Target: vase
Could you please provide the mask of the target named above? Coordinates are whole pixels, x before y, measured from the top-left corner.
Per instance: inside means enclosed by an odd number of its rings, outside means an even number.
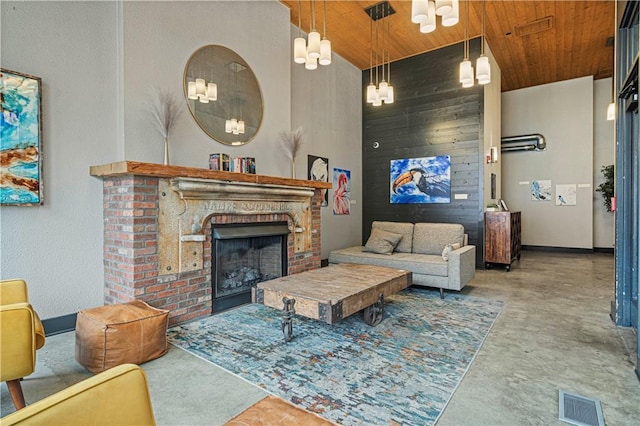
[[[291,165],[292,179],[295,179],[296,178],[295,167],[295,161],[292,161]]]
[[[169,165],[169,151],[168,138],[164,138],[164,157],[163,164],[165,165]]]

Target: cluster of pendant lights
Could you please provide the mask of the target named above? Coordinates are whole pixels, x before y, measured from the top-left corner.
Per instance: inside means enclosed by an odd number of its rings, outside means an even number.
[[[244,134],[245,132],[245,123],[243,120],[239,120],[235,118],[231,118],[233,119],[227,119],[225,123],[225,132],[235,134],[233,135]]]
[[[202,103],[208,103],[211,101],[217,101],[217,87],[216,83],[211,82],[207,84],[203,78],[199,78],[194,81],[190,81],[188,84],[188,99],[194,100],[198,100]]]
[[[444,27],[456,25],[459,21],[459,0],[412,0],[412,22],[420,25],[420,31],[423,33],[430,33],[436,29],[436,16],[441,16],[442,24]],[[485,53],[485,0],[483,0],[482,9],[482,27],[481,54],[476,63],[476,73],[474,79],[474,71],[472,63],[469,59],[469,40],[468,36],[469,14],[469,0],[467,0],[465,9],[466,11],[466,16],[464,40],[464,55],[463,60],[460,64],[460,82],[464,88],[473,86],[476,78],[481,85],[490,83],[491,76],[489,60]]]
[[[469,14],[469,0],[466,1],[466,20],[464,40],[464,56],[463,60],[460,64],[460,76],[459,80],[463,88],[473,87],[474,83],[474,70],[471,62],[469,59],[469,41],[468,36]],[[491,79],[491,71],[488,57],[485,54],[485,0],[483,0],[482,7],[482,27],[481,50],[481,54],[476,63],[476,73],[475,77],[478,81],[479,84],[484,85],[490,83]]]
[[[374,106],[379,106],[383,103],[390,104],[394,102],[394,90],[390,80],[390,63],[389,50],[385,51],[384,41],[389,39],[389,21],[387,20],[386,33],[387,35],[385,40],[384,33],[384,23],[382,26],[382,59],[380,67],[377,65],[378,61],[378,21],[383,18],[388,18],[392,11],[388,2],[384,2],[369,8],[367,12],[371,18],[370,38],[371,42],[370,67],[370,82],[367,87],[366,98],[366,102],[370,103]],[[373,23],[374,19],[376,23],[375,36],[376,50],[375,48],[376,63],[375,70],[376,80],[375,85],[373,79],[374,69],[373,64],[374,48]],[[389,60],[385,65],[385,56]],[[387,80],[385,80],[385,71],[386,75]],[[381,81],[378,80],[381,75]]]
[[[442,25],[446,27],[456,25],[459,21],[459,4],[458,0],[412,0],[412,22],[420,25],[420,31],[423,33],[429,33],[435,31],[436,27],[436,15],[441,17]]]
[[[294,39],[294,62],[300,64],[304,64],[306,69],[311,70],[317,69],[318,64],[325,66],[331,64],[331,43],[326,36],[326,0],[324,0],[323,17],[323,35],[322,40],[319,32],[316,31],[316,23],[315,2],[311,0],[310,5],[310,20],[311,30],[308,35],[308,42],[302,37],[301,28],[301,0],[298,0],[298,15],[299,21],[298,25],[299,31],[299,36]]]

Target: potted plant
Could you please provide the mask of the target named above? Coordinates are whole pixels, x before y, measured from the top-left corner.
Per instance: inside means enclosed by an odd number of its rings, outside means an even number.
[[[611,212],[612,210],[611,200],[614,195],[614,165],[606,165],[601,167],[601,171],[605,179],[596,189],[597,192],[601,192],[603,197],[603,202],[608,212]]]
[[[487,206],[486,211],[499,211],[499,208],[497,204],[495,203],[489,203]]]

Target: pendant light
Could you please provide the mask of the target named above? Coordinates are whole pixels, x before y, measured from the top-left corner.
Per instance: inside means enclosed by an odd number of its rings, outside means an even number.
[[[372,104],[374,106],[382,106],[382,99],[380,98],[379,85],[379,69],[378,64],[379,60],[378,59],[379,45],[378,40],[379,42],[378,20],[376,20],[375,31],[375,36],[376,40],[375,45],[376,45],[375,52],[375,60],[376,68],[375,66],[376,82],[375,80],[376,87],[375,94],[375,98]],[[376,5],[376,17],[378,17],[378,5]]]
[[[448,27],[456,25],[459,21],[459,2],[454,0],[451,12],[442,16],[442,25],[446,27]]]
[[[483,0],[482,5],[482,26],[481,49],[481,53],[480,57],[476,60],[476,78],[478,79],[478,83],[482,85],[490,83],[491,79],[491,72],[490,68],[489,59],[485,54],[485,22],[486,6],[486,2],[487,1]]]
[[[366,100],[367,103],[374,103],[376,99],[376,87],[373,81],[373,17],[370,22],[370,81],[368,87],[367,85]]]
[[[383,24],[383,30],[381,33],[382,42],[381,40],[382,49],[381,58],[382,56],[381,76],[381,80],[378,86],[378,95],[381,101],[381,102],[387,99],[388,93],[388,84],[385,79],[385,57],[384,28]],[[382,12],[384,17],[385,10],[383,5],[383,10]]]
[[[459,80],[463,88],[473,87],[474,83],[474,72],[472,64],[469,58],[469,43],[468,36],[469,14],[469,0],[467,0],[465,6],[465,11],[466,17],[464,33],[464,39],[463,43],[464,55],[463,61],[460,63],[460,67],[459,71],[460,75]]]
[[[298,37],[294,41],[294,62],[300,64],[304,64],[306,61],[306,40],[302,37],[301,22],[301,0],[298,0]]]
[[[388,86],[386,99],[383,101],[387,104],[394,103],[394,89],[391,84],[390,71],[390,52],[387,48],[387,60],[388,58],[387,65],[388,69],[387,70],[387,80]],[[387,45],[390,46],[390,22],[388,18],[387,21]],[[389,9],[387,9],[387,17],[389,16]],[[391,7],[387,2],[387,8]]]
[[[227,65],[229,72],[229,84],[231,87],[231,76],[233,72],[233,96],[231,99],[231,114],[232,118],[225,120],[225,132],[237,135],[245,133],[245,123],[242,117],[242,102],[238,97],[238,73],[246,69],[246,67],[236,62],[232,62]],[[236,118],[236,100],[239,100],[240,119]]]
[[[325,66],[331,64],[331,42],[327,39],[326,22],[326,0],[324,0],[323,5],[323,38],[320,44],[320,53],[319,64]]]
[[[435,31],[437,26],[436,21],[436,16],[441,16],[442,26],[453,26],[459,22],[459,0],[412,0],[412,14],[411,21],[420,25],[420,32],[425,33],[429,33]]]

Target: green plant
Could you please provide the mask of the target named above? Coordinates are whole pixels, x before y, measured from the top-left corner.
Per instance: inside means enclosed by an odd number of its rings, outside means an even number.
[[[603,202],[608,212],[611,212],[611,199],[614,195],[614,165],[605,165],[601,167],[601,171],[605,179],[596,189],[597,192],[601,192],[604,199]]]

